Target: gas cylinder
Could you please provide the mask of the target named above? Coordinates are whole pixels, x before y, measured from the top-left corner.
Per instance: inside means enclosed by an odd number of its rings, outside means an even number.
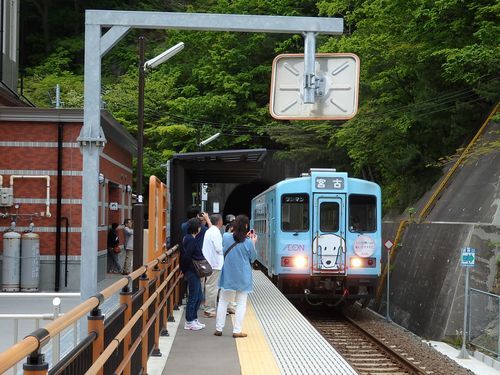
[[[2,273],[2,291],[7,292],[18,292],[20,285],[20,265],[21,243],[21,236],[18,232],[10,231],[3,234],[3,250]]]
[[[39,249],[40,245],[39,234],[29,232],[23,234],[21,238],[21,275],[20,286],[22,292],[35,292],[39,290],[40,270],[40,253]]]

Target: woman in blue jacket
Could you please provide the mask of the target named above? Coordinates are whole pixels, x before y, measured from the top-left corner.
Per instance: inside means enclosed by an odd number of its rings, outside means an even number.
[[[223,237],[223,245],[224,261],[219,282],[220,292],[216,320],[216,330],[214,334],[217,336],[221,336],[225,324],[227,307],[229,302],[235,300],[237,305],[235,311],[235,317],[233,329],[233,338],[247,337],[247,334],[242,332],[242,325],[245,313],[248,293],[253,291],[252,269],[251,264],[255,261],[256,257],[255,243],[257,242],[257,236],[253,233],[248,232],[249,220],[247,216],[243,215],[239,215],[236,219],[233,233],[225,233]]]
[[[203,294],[200,279],[194,268],[193,259],[197,260],[201,260],[205,259],[203,255],[201,246],[199,241],[196,240],[196,235],[200,232],[201,222],[199,218],[190,218],[187,223],[187,233],[183,239],[183,245],[180,262],[180,266],[188,285],[188,299],[185,312],[185,321],[184,329],[189,330],[199,330],[205,328],[205,324],[201,323],[198,319],[197,313],[203,299]]]

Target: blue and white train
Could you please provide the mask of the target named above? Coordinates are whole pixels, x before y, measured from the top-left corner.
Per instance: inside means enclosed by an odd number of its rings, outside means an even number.
[[[365,304],[374,296],[380,272],[381,246],[381,189],[376,183],[348,177],[347,173],[337,172],[333,169],[312,169],[298,178],[287,179],[276,184],[254,198],[252,202],[251,225],[259,237],[257,245],[258,261],[282,292],[289,297],[305,299],[312,304],[322,303],[337,304],[341,301],[351,301],[360,300]]]

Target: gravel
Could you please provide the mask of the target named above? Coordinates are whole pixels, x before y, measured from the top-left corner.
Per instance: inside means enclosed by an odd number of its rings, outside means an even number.
[[[398,348],[409,357],[417,359],[421,362],[419,367],[425,367],[425,371],[429,374],[438,375],[462,375],[474,374],[473,372],[460,366],[460,365],[448,357],[442,354],[423,341],[421,338],[411,332],[396,324],[387,322],[379,315],[367,309],[362,309],[357,306],[352,306],[343,311],[347,316],[354,320],[365,329],[378,338],[386,338],[385,342]]]

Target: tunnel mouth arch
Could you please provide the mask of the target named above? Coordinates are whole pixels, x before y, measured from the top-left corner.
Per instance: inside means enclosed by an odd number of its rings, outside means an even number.
[[[235,187],[226,200],[223,211],[223,216],[224,218],[229,214],[237,215],[242,214],[247,215],[250,219],[251,215],[251,200],[256,196],[269,188],[273,184],[269,181],[262,178],[257,178],[248,183],[242,183]]]

